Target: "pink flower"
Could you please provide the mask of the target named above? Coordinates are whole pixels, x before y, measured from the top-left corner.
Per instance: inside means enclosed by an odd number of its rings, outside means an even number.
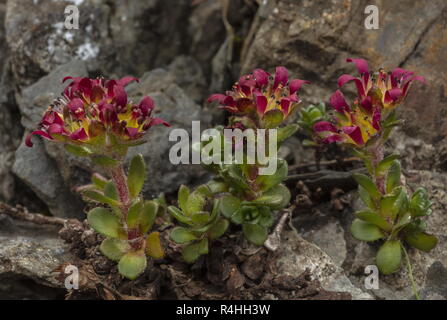
[[[288,72],[285,67],[277,67],[274,77],[262,69],[255,69],[252,73],[242,76],[237,83],[234,84],[232,90],[225,93],[227,94],[213,94],[208,98],[208,102],[218,101],[220,107],[239,117],[247,117],[256,125],[263,127],[272,124],[272,118],[275,118],[275,124],[286,119],[301,101],[297,94],[301,87],[305,84],[311,83],[309,81],[294,79],[289,82]]]
[[[132,77],[126,77],[119,80],[113,80],[65,77],[63,81],[71,80],[70,84],[66,87],[61,98],[57,100],[47,109],[37,129],[29,134],[26,139],[26,146],[32,147],[32,135],[39,135],[49,140],[54,140],[70,144],[98,146],[112,140],[119,144],[125,144],[130,141],[137,142],[151,126],[159,124],[170,125],[158,118],[152,117],[151,113],[154,108],[154,101],[149,97],[144,97],[139,104],[134,104],[130,101],[124,88],[128,83],[139,80]]]
[[[408,93],[411,84],[414,80],[425,82],[424,78],[419,76],[414,76],[414,73],[400,68],[396,68],[390,73],[380,70],[378,73],[374,74],[369,71],[368,63],[362,59],[350,59],[346,62],[351,62],[355,64],[360,75],[360,78],[345,74],[338,78],[338,86],[342,87],[347,83],[353,81],[357,89],[357,96],[352,105],[347,103],[342,92],[338,90],[331,96],[330,103],[335,110],[333,122],[320,122],[314,125],[314,130],[320,138],[322,143],[329,143],[338,142],[350,144],[360,147],[364,146],[371,138],[381,134],[382,128],[381,121],[388,116],[390,110],[402,103]]]
[[[354,81],[357,88],[359,102],[362,104],[373,104],[371,105],[387,109],[391,109],[401,104],[406,97],[413,81],[419,81],[425,83],[424,77],[420,76],[415,76],[413,72],[405,70],[401,68],[395,68],[392,72],[388,73],[382,70],[375,74],[371,73],[369,70],[368,63],[362,59],[355,59],[349,58],[346,62],[354,62],[361,77],[356,77],[345,74],[338,79],[338,85],[340,88],[350,81]]]

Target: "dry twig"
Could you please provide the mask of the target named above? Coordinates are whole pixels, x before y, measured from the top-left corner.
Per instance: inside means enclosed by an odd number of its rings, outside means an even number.
[[[13,218],[34,223],[36,224],[45,225],[43,224],[52,225],[63,226],[66,221],[66,219],[48,216],[43,215],[38,213],[32,213],[28,212],[27,208],[18,205],[15,207],[5,204],[7,203],[0,202],[0,214],[5,214]]]

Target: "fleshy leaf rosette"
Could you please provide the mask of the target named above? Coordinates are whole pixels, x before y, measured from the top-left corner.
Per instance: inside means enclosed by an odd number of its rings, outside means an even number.
[[[148,96],[144,97],[139,104],[135,104],[130,101],[124,87],[132,81],[139,81],[132,77],[125,77],[119,80],[106,80],[102,78],[95,79],[75,77],[65,77],[62,82],[72,81],[64,90],[61,97],[55,101],[46,111],[37,129],[29,134],[26,139],[26,145],[32,147],[32,135],[39,135],[49,140],[66,143],[73,147],[68,150],[76,150],[80,153],[93,154],[104,154],[109,149],[119,149],[120,146],[124,147],[143,143],[143,136],[150,127],[160,124],[170,126],[164,121],[151,115],[154,108],[154,101]]]
[[[357,97],[350,106],[346,100],[342,92],[338,90],[330,97],[330,104],[335,110],[332,122],[326,121],[317,122],[314,126],[314,130],[320,138],[320,142],[325,143],[339,142],[353,145],[357,147],[362,147],[373,138],[381,134],[388,125],[393,124],[394,116],[393,109],[403,102],[407,95],[410,87],[413,81],[425,82],[424,78],[420,76],[415,76],[413,72],[398,68],[388,73],[383,70],[373,73],[369,71],[368,63],[362,59],[347,59],[347,62],[353,62],[357,67],[360,77],[344,74],[338,80],[338,85],[341,89],[346,83],[353,81],[357,89]]]
[[[221,107],[234,115],[233,121],[242,123],[245,127],[252,128],[276,128],[286,119],[301,101],[297,94],[302,86],[310,82],[305,80],[295,79],[289,80],[288,70],[280,65],[276,70],[274,77],[267,72],[261,69],[256,69],[251,73],[243,76],[233,85],[232,90],[228,91],[224,94],[213,94],[208,98],[208,102],[217,101]]]

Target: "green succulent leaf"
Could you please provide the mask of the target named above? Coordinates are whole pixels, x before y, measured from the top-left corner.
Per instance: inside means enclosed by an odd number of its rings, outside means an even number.
[[[94,201],[116,207],[120,206],[120,202],[117,201],[104,195],[104,194],[98,191],[94,190],[87,190],[82,193],[83,196],[88,198]]]
[[[369,208],[373,210],[376,209],[375,206],[375,205],[371,197],[367,191],[366,190],[366,189],[359,185],[358,192],[360,197],[365,205]]]
[[[206,199],[204,195],[202,193],[193,191],[189,196],[186,205],[186,211],[189,216],[190,216],[195,213],[202,211],[206,203]]]
[[[142,233],[147,233],[152,227],[157,216],[158,211],[159,209],[159,205],[156,201],[152,200],[150,201],[146,201],[141,211],[140,218],[140,229]]]
[[[210,240],[213,240],[218,238],[222,236],[226,231],[229,225],[229,221],[227,219],[221,218],[214,224],[211,227],[208,231],[208,236]]]
[[[277,167],[276,172],[272,175],[261,175],[257,177],[256,182],[260,187],[261,191],[266,191],[273,187],[278,185],[279,184],[287,177],[288,173],[288,167],[287,162],[282,159],[278,159]]]
[[[104,177],[97,173],[94,173],[91,178],[91,179],[93,183],[98,189],[103,190],[108,182],[108,180]]]
[[[411,223],[412,218],[411,217],[411,213],[409,212],[405,212],[399,219],[395,226],[394,227],[394,231],[395,233],[401,231],[399,230]]]
[[[117,190],[113,182],[112,181],[108,181],[110,182],[107,182],[104,188],[104,195],[114,200],[119,201],[119,198]]]
[[[227,186],[224,182],[216,180],[211,180],[211,181],[207,183],[207,185],[213,194],[223,193],[228,191],[228,187]]]
[[[392,273],[396,271],[400,268],[401,262],[401,245],[400,241],[396,240],[389,240],[382,245],[377,254],[376,259],[376,263],[381,273],[387,275]]]
[[[120,274],[129,279],[132,280],[136,279],[141,273],[143,273],[146,268],[147,263],[145,253],[142,251],[133,251],[125,254],[120,260],[118,266],[118,270]]]
[[[268,195],[265,194],[254,200],[253,200],[249,202],[256,205],[265,206],[277,207],[281,205],[283,201],[283,199],[282,195],[278,194],[274,194]]]
[[[382,238],[385,237],[385,236],[378,226],[368,222],[359,219],[355,219],[352,224],[351,227],[351,232],[354,237],[358,240],[368,242],[377,240]]]
[[[91,227],[99,233],[105,236],[112,238],[118,238],[120,233],[121,224],[119,218],[107,209],[99,207],[91,210],[88,214],[88,222]]]
[[[97,165],[105,167],[116,166],[119,164],[119,161],[110,157],[104,156],[93,156],[92,158],[92,162]]]
[[[105,256],[114,261],[119,261],[126,252],[130,250],[130,247],[127,241],[111,238],[107,238],[101,243],[100,248],[100,250]]]
[[[129,208],[127,218],[127,224],[129,228],[135,228],[139,225],[140,221],[140,216],[144,203],[140,200],[136,201],[134,201],[132,205]]]
[[[146,168],[143,156],[139,154],[133,157],[130,164],[128,175],[128,185],[130,196],[133,198],[137,197],[141,191],[143,187],[146,174]]]
[[[258,209],[260,213],[259,217],[258,224],[264,227],[269,227],[273,225],[274,221],[274,217],[270,209],[266,207],[263,207]]]
[[[146,239],[146,252],[148,255],[154,259],[160,259],[164,257],[164,251],[161,242],[160,237],[160,233],[158,232],[151,232]]]
[[[209,212],[201,211],[200,212],[194,213],[191,217],[191,219],[195,225],[201,226],[206,224],[210,221],[211,217],[210,213]]]
[[[383,197],[380,202],[380,210],[382,217],[388,218],[394,221],[398,214],[406,212],[408,207],[408,198],[406,190],[404,187],[398,187],[394,189],[392,194]]]
[[[385,219],[375,212],[370,210],[364,210],[356,213],[356,216],[360,219],[364,221],[372,224],[376,226],[385,231],[391,231],[392,227]]]
[[[410,245],[422,251],[423,251],[427,252],[431,250],[437,245],[438,241],[438,240],[435,236],[428,234],[424,232],[411,232],[407,234],[406,234],[404,240]]]
[[[204,184],[205,185],[201,185],[196,188],[195,192],[203,196],[204,197],[211,197],[213,195],[210,188],[209,189],[208,185]]]
[[[63,146],[66,150],[68,152],[74,155],[82,157],[86,157],[91,155],[93,154],[92,151],[87,148],[83,146],[71,145],[72,144],[67,144]]]
[[[283,208],[287,206],[290,202],[291,198],[291,195],[289,190],[285,185],[281,184],[280,184],[275,187],[271,188],[267,191],[263,193],[263,197],[281,197],[281,201],[277,204],[275,204],[271,202],[268,206],[278,210]]]
[[[401,166],[399,161],[398,160],[394,160],[389,170],[388,171],[386,182],[386,192],[390,194],[393,190],[393,189],[400,185],[401,181]]]
[[[230,217],[239,209],[241,205],[241,200],[231,195],[226,195],[221,199],[220,204],[220,210],[223,215],[228,218],[232,218]]]
[[[270,129],[277,128],[282,122],[284,118],[284,115],[282,111],[278,109],[274,109],[269,111],[268,111],[264,114],[263,119],[265,127],[265,128]]]
[[[295,124],[291,124],[277,129],[277,139],[278,143],[285,141],[288,138],[297,132],[299,128],[299,126]]]
[[[386,173],[390,168],[393,165],[394,161],[400,158],[400,155],[399,155],[393,154],[395,155],[390,155],[384,158],[378,165],[376,171],[377,174],[382,175]]]
[[[170,214],[177,220],[182,223],[188,224],[190,225],[192,224],[192,220],[187,216],[184,215],[184,213],[174,206],[169,206],[167,209]]]
[[[381,194],[372,180],[367,176],[363,174],[354,174],[353,177],[357,182],[357,183],[365,189],[368,193],[372,199],[376,200],[380,199],[382,195]]]
[[[231,180],[231,184],[234,184],[234,186],[242,190],[248,190],[251,188],[250,187],[247,183],[246,179],[245,179],[240,166],[235,164],[233,164],[226,167],[225,168],[226,173],[227,172],[228,176]]]
[[[302,141],[302,145],[305,147],[314,147],[318,145],[317,143],[313,141],[308,139],[305,139]]]
[[[243,226],[243,232],[247,240],[256,245],[263,245],[266,240],[268,236],[268,232],[267,228],[264,227],[257,224],[248,223],[244,223]]]
[[[180,209],[184,212],[188,211],[187,210],[187,203],[190,193],[190,191],[188,187],[184,185],[181,185],[178,192],[178,202]]]
[[[185,262],[189,263],[193,263],[194,262],[202,255],[208,254],[208,239],[205,238],[197,242],[192,243],[185,246],[182,251],[182,256]]]
[[[185,244],[198,239],[192,232],[185,228],[181,227],[176,227],[171,231],[170,236],[173,241],[180,244]]]
[[[427,192],[427,190],[423,188],[418,188],[414,193],[410,201],[409,208],[411,213],[413,217],[417,217],[424,216],[430,213],[431,213],[430,208],[432,206],[432,202],[429,199]]]

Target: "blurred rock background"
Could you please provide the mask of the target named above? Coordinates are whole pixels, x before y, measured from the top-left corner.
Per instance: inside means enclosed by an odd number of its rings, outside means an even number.
[[[32,149],[24,147],[23,139],[36,125],[47,106],[63,89],[61,79],[68,75],[112,78],[132,75],[142,78],[140,83],[129,86],[130,95],[136,100],[147,93],[155,99],[159,115],[176,127],[190,129],[192,120],[201,120],[202,129],[224,121],[224,114],[203,102],[210,93],[226,90],[241,74],[257,67],[272,71],[276,65],[285,65],[295,77],[312,81],[313,85],[305,89],[302,96],[305,106],[311,103],[326,102],[336,87],[336,80],[340,74],[353,71],[352,65],[345,63],[347,57],[362,57],[369,60],[371,67],[388,69],[398,66],[412,70],[428,79],[428,86],[415,85],[400,113],[406,124],[395,135],[389,147],[401,153],[410,183],[426,185],[437,203],[429,220],[430,230],[440,238],[440,245],[427,255],[411,252],[415,262],[416,278],[426,299],[447,299],[447,200],[446,196],[447,168],[447,77],[447,2],[440,0],[365,1],[361,0],[91,0],[0,0],[0,200],[13,205],[22,204],[32,211],[63,217],[84,218],[83,205],[74,188],[88,182],[91,173],[97,170],[90,162],[67,155],[60,146],[37,140]],[[343,281],[363,290],[364,266],[373,263],[373,251],[369,246],[353,240],[348,229],[356,203],[356,193],[345,190],[351,204],[339,213],[325,205],[314,209],[304,217],[297,217],[294,222],[302,237],[318,246],[320,251],[328,255],[337,271],[343,273]],[[23,255],[23,243],[59,252],[65,246],[55,238],[46,242],[34,237],[32,227],[26,235],[10,231],[10,218],[0,216],[0,277],[9,281],[0,281],[0,296],[7,296],[13,283],[29,281],[43,292],[41,298],[53,297],[61,292],[47,292],[39,287],[42,283],[53,286],[41,273],[59,262],[47,260],[34,263],[35,271],[13,267],[12,259]],[[180,184],[196,184],[206,178],[206,173],[197,165],[178,167],[167,162],[170,145],[168,134],[170,129],[158,127],[150,130],[149,143],[133,150],[143,154],[148,164],[148,182],[144,189],[147,196],[154,196],[161,192],[174,193]],[[381,289],[368,293],[377,298],[410,298],[412,294],[404,267],[401,273],[381,278]],[[379,30],[368,30],[364,27],[365,7],[371,4],[378,5],[380,15]],[[76,5],[80,11],[79,30],[69,30],[64,27],[66,5]],[[303,154],[295,163],[309,159],[297,138],[287,147],[295,154]],[[25,285],[22,293],[15,293],[17,297],[36,294]],[[37,228],[34,235],[43,236]]]

